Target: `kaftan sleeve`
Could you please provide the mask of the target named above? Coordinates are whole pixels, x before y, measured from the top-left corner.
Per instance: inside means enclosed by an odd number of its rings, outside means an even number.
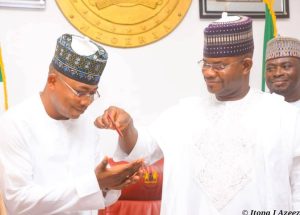
[[[290,176],[291,182],[292,196],[293,206],[293,210],[298,211],[300,211],[300,111],[298,111],[298,114],[296,118],[296,123],[294,133],[295,138],[294,139],[294,150],[293,154],[294,158],[293,157],[293,162],[291,170],[291,178]]]
[[[291,182],[292,194],[293,206],[293,210],[298,211],[300,211],[300,158],[299,156],[293,159],[293,164],[291,176]]]
[[[157,143],[156,139],[150,134],[146,128],[139,128],[138,131],[138,137],[137,142],[135,146],[129,155],[124,152],[118,144],[118,146],[115,152],[114,157],[116,160],[120,160],[131,161],[136,159],[143,158],[146,164],[151,164],[160,159],[163,157],[163,153],[161,149]]]
[[[138,137],[137,142],[135,146],[129,155],[122,151],[122,149],[118,146],[117,151],[116,149],[115,157],[119,159],[132,160],[140,158],[143,158],[146,164],[151,164],[164,157],[164,152],[168,153],[172,150],[174,139],[177,135],[173,133],[178,131],[178,121],[182,121],[177,118],[181,115],[177,113],[180,111],[180,106],[175,105],[169,108],[162,113],[150,126],[146,127],[138,127]]]
[[[104,198],[98,184],[94,171],[89,172],[76,178],[71,182],[62,182],[53,186],[45,186],[34,183],[33,177],[34,167],[34,163],[29,150],[21,136],[13,124],[8,121],[0,123],[0,186],[2,195],[9,214],[13,214],[24,215],[22,214],[38,215],[55,214],[65,212],[72,212],[84,210],[95,210],[106,207],[105,205],[110,204],[117,200],[120,194],[120,191],[110,191]],[[55,174],[55,170],[49,168],[49,171]]]

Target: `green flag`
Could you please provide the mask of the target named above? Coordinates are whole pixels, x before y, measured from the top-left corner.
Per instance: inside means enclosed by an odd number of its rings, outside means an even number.
[[[3,62],[2,58],[2,54],[1,47],[0,48],[0,112],[2,112],[2,110],[7,110],[8,108],[7,89],[6,86],[6,79],[5,75]]]
[[[264,33],[263,52],[262,73],[262,91],[265,91],[265,64],[266,50],[267,42],[273,38],[276,37],[277,33],[276,22],[276,16],[274,10],[273,11],[274,0],[264,0],[265,6],[265,26]]]

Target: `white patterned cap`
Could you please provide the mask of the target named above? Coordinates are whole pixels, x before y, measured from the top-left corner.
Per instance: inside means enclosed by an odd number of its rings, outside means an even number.
[[[300,42],[298,39],[289,37],[283,37],[279,36],[275,38],[274,38],[267,43],[266,54],[266,60],[267,60],[284,57],[296,57],[300,58]]]

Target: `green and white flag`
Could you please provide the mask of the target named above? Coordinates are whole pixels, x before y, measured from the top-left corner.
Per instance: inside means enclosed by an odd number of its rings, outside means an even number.
[[[3,61],[2,56],[2,51],[0,46],[0,113],[7,110],[8,108],[7,88],[6,83],[6,78],[5,74]]]
[[[262,91],[265,91],[265,66],[266,50],[267,42],[273,38],[277,36],[276,17],[275,13],[273,9],[274,1],[276,0],[263,0],[265,4],[265,27],[264,34],[263,53],[262,72]]]

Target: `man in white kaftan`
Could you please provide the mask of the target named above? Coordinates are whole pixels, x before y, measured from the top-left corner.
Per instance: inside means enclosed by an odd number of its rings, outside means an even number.
[[[9,215],[48,215],[52,214],[61,215],[65,214],[72,215],[97,215],[97,210],[113,203],[117,200],[120,194],[119,189],[132,183],[139,179],[138,172],[143,162],[139,161],[128,164],[109,168],[107,158],[103,159],[99,145],[98,133],[92,119],[82,114],[98,95],[97,89],[99,80],[105,66],[107,58],[107,53],[103,48],[88,40],[78,36],[68,34],[64,34],[57,41],[56,52],[49,69],[49,73],[46,85],[43,91],[3,114],[0,119],[0,188],[5,204],[6,209]]]
[[[282,97],[263,93],[250,89],[246,96],[241,100],[221,102],[212,97],[207,99],[194,98],[186,99],[168,110],[150,127],[148,131],[138,130],[138,140],[133,150],[127,158],[129,160],[143,157],[146,161],[151,163],[164,156],[164,176],[161,214],[166,215],[197,214],[216,215],[229,215],[242,214],[242,210],[247,210],[249,214],[253,211],[264,211],[283,210],[290,211],[294,208],[300,210],[300,185],[299,157],[300,153],[299,140],[300,119],[296,109],[283,101]],[[118,157],[126,157],[120,151]]]
[[[0,172],[4,173],[1,178],[1,187],[4,188],[4,194],[7,200],[6,204],[9,214],[78,214],[93,214],[92,211],[82,212],[75,212],[75,211],[96,209],[105,207],[105,205],[113,203],[119,196],[119,191],[111,191],[107,193],[106,198],[104,198],[95,175],[94,168],[103,158],[92,119],[91,121],[82,116],[78,119],[62,120],[54,120],[47,115],[39,95],[38,94],[29,100],[8,111],[6,115],[1,118],[0,130],[1,136],[0,144],[1,154],[1,167]],[[61,213],[64,211],[71,211],[68,213]]]
[[[290,102],[290,104],[291,104],[299,108],[300,108],[300,100],[294,102]]]
[[[279,37],[274,38],[267,43],[266,56],[266,81],[267,85],[271,92],[284,96],[285,100],[296,107],[300,108],[300,40],[295,38],[278,36]]]
[[[241,16],[225,17],[210,24],[205,30],[204,58],[200,62],[203,75],[208,91],[214,95],[207,98],[188,98],[183,100],[177,105],[165,111],[149,129],[135,129],[132,118],[123,110],[116,107],[109,107],[103,115],[96,120],[95,124],[100,128],[107,128],[106,113],[115,116],[115,123],[123,132],[123,137],[119,137],[119,149],[116,155],[120,158],[125,158],[130,160],[140,157],[151,163],[164,156],[164,173],[161,215],[246,215],[269,214],[276,215],[294,210],[300,210],[300,117],[298,109],[285,102],[281,96],[261,92],[250,88],[249,83],[249,76],[252,65],[253,48],[252,27],[252,22],[250,18]]]

